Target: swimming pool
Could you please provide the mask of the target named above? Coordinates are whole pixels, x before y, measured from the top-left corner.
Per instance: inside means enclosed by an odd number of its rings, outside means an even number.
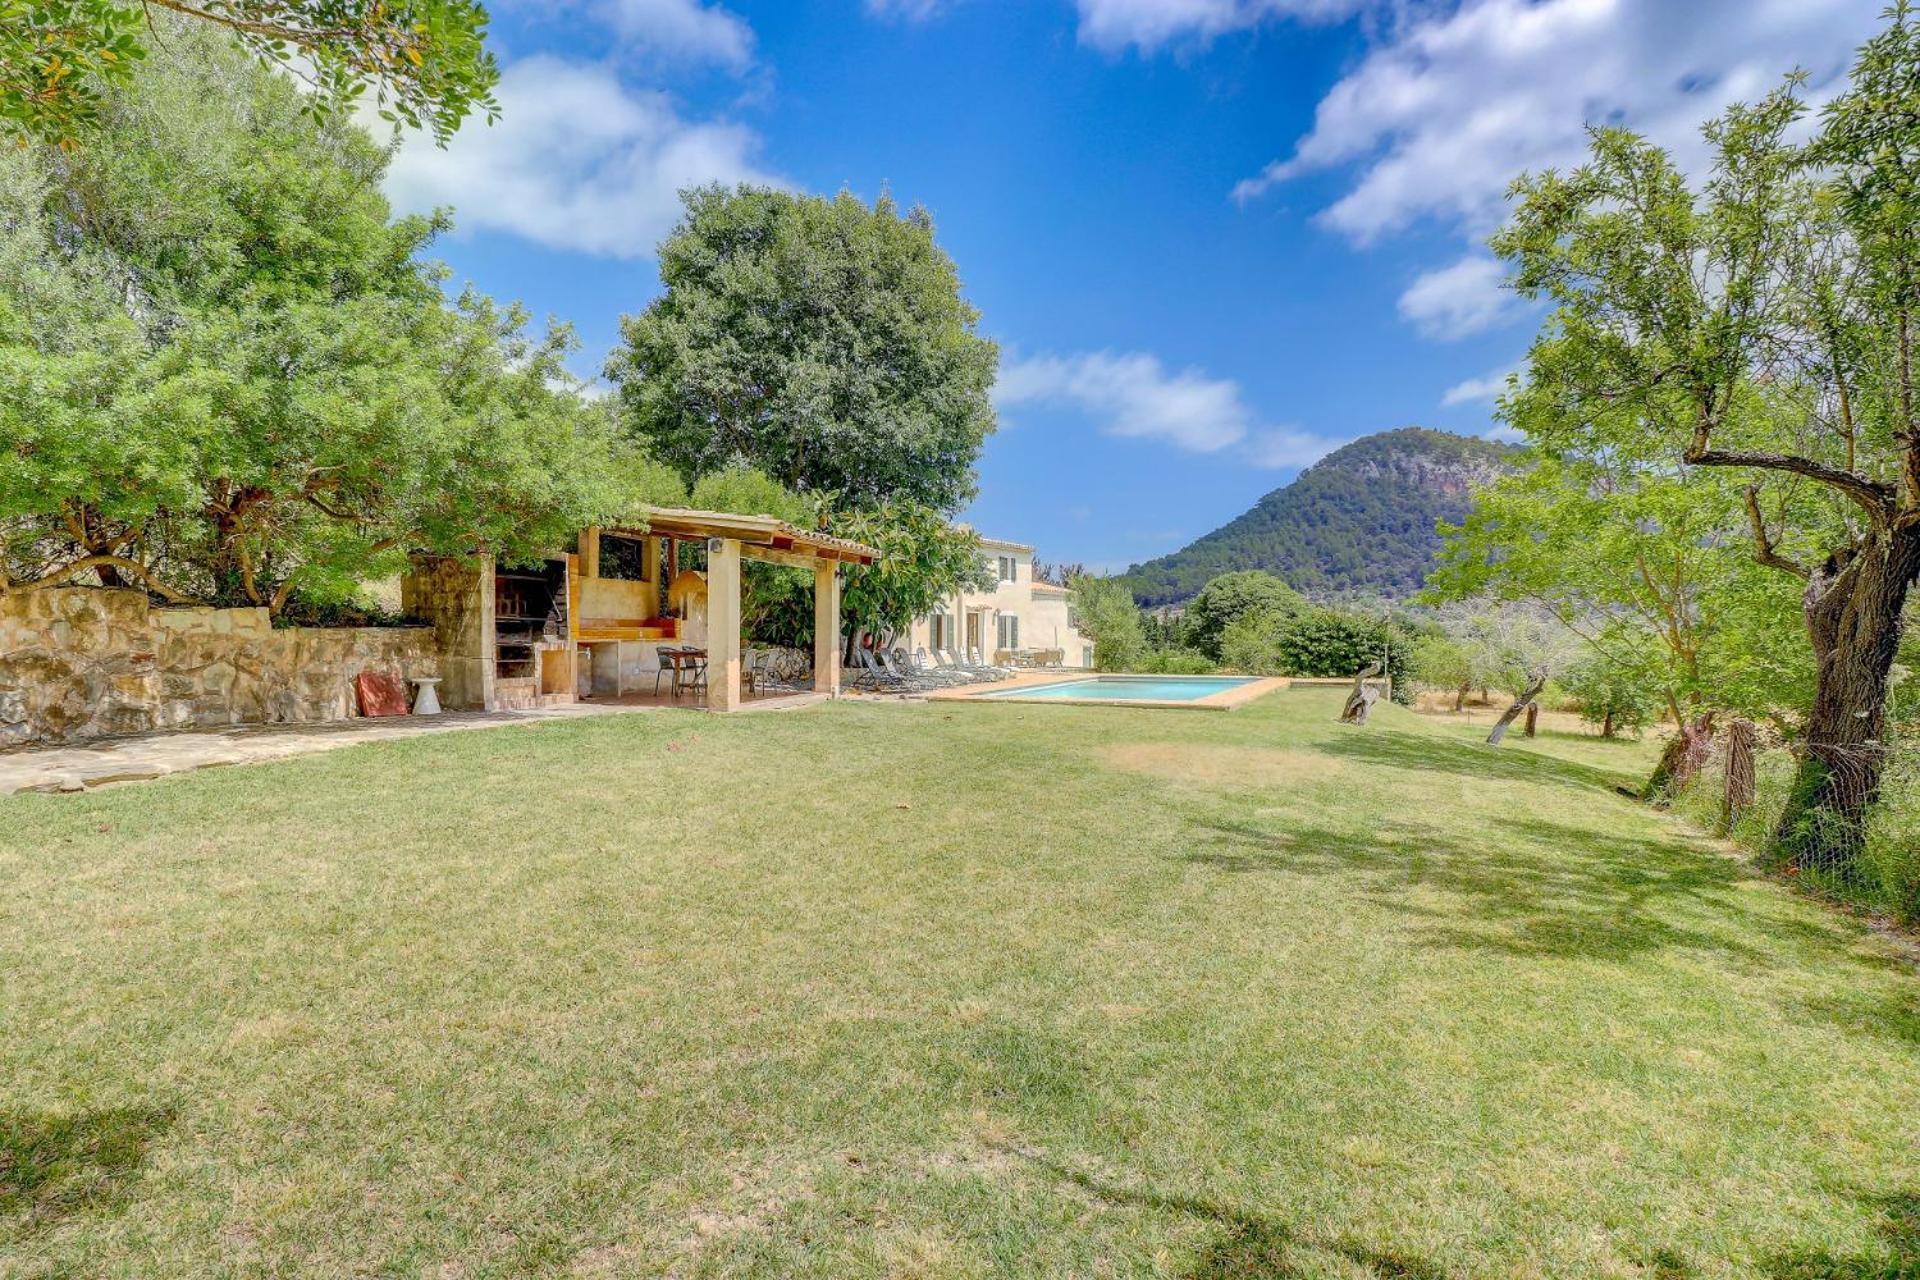
[[[1235,676],[1154,676],[1101,675],[1037,680],[1027,678],[1008,688],[962,692],[966,700],[1150,705],[1222,710],[1241,705],[1287,683],[1277,679]]]
[[[1255,677],[1209,677],[1113,676],[1109,675],[1074,679],[1058,682],[983,693],[978,696],[989,698],[1055,698],[1130,701],[1192,701],[1254,683]]]

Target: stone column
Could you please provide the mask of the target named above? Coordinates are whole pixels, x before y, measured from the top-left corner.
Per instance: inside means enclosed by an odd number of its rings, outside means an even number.
[[[741,701],[741,550],[738,540],[715,538],[708,541],[707,616],[708,683],[707,704],[710,710],[725,712],[737,710]]]
[[[840,611],[838,567],[834,562],[822,561],[815,565],[814,576],[814,690],[836,697],[840,690],[841,673],[840,658]]]

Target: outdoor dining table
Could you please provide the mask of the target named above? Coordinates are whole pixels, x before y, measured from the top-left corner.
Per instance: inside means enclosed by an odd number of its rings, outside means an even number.
[[[657,651],[660,665],[671,674],[670,694],[676,698],[684,690],[697,690],[704,686],[707,651],[697,647],[662,647]]]

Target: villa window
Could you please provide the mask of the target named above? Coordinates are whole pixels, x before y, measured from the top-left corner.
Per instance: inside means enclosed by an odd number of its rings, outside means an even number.
[[[998,561],[998,578],[1000,582],[1009,583],[1017,581],[1017,562],[1013,556],[999,556]]]
[[[999,614],[997,618],[997,643],[999,648],[1010,650],[1019,648],[1019,617],[1008,614]]]

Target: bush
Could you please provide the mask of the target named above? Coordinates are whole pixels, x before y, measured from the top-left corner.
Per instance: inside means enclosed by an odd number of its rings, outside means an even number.
[[[1392,680],[1392,700],[1404,705],[1411,704],[1414,682],[1410,674],[1414,640],[1389,622],[1330,608],[1310,607],[1300,612],[1261,612],[1244,615],[1230,624],[1222,638],[1222,659],[1227,666],[1250,674],[1296,676],[1306,678],[1351,677],[1368,664],[1386,657],[1386,673]]]
[[[1217,665],[1204,654],[1192,649],[1182,648],[1150,650],[1134,665],[1133,671],[1145,674],[1182,675],[1211,674],[1217,670]]]
[[[1307,601],[1277,576],[1261,571],[1244,571],[1220,575],[1212,580],[1187,605],[1182,621],[1182,639],[1185,646],[1196,649],[1213,661],[1222,660],[1224,633],[1239,619],[1252,613],[1293,614],[1308,608]]]

